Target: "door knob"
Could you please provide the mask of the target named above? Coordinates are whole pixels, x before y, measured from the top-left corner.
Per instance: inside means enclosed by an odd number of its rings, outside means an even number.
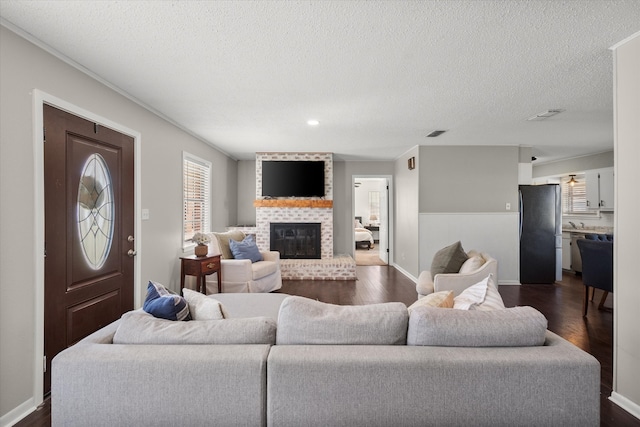
[[[128,242],[133,242],[134,240],[134,236],[130,235],[129,235],[127,239]]]
[[[133,249],[129,249],[127,253],[127,254],[129,257],[133,257],[137,255],[137,252],[134,250]]]

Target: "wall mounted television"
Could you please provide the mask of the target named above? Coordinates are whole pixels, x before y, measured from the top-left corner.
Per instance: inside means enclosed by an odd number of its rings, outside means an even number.
[[[325,197],[325,190],[324,161],[262,161],[262,197]]]

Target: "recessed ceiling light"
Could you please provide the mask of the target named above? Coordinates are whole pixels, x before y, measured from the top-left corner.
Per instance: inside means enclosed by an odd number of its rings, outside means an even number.
[[[320,122],[319,121],[314,119],[311,119],[307,121],[307,124],[311,126],[315,126],[319,125]]]

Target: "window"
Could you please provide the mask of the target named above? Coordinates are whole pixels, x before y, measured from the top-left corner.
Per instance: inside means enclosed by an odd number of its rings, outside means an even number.
[[[183,153],[183,247],[190,246],[190,240],[196,232],[210,232],[210,192],[211,170],[211,163],[187,153]]]
[[[563,178],[561,186],[562,192],[562,206],[563,214],[567,215],[576,214],[586,214],[584,213],[593,214],[587,207],[586,190],[586,182],[584,174],[575,175],[577,182],[573,185],[569,185],[569,178]]]

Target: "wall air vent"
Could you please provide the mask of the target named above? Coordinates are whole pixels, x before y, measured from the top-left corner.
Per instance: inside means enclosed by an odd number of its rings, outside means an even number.
[[[426,137],[437,137],[446,132],[446,130],[435,130],[426,135],[428,136]]]
[[[528,118],[527,120],[530,121],[541,121],[565,111],[564,109],[550,109],[543,112],[537,114]]]

